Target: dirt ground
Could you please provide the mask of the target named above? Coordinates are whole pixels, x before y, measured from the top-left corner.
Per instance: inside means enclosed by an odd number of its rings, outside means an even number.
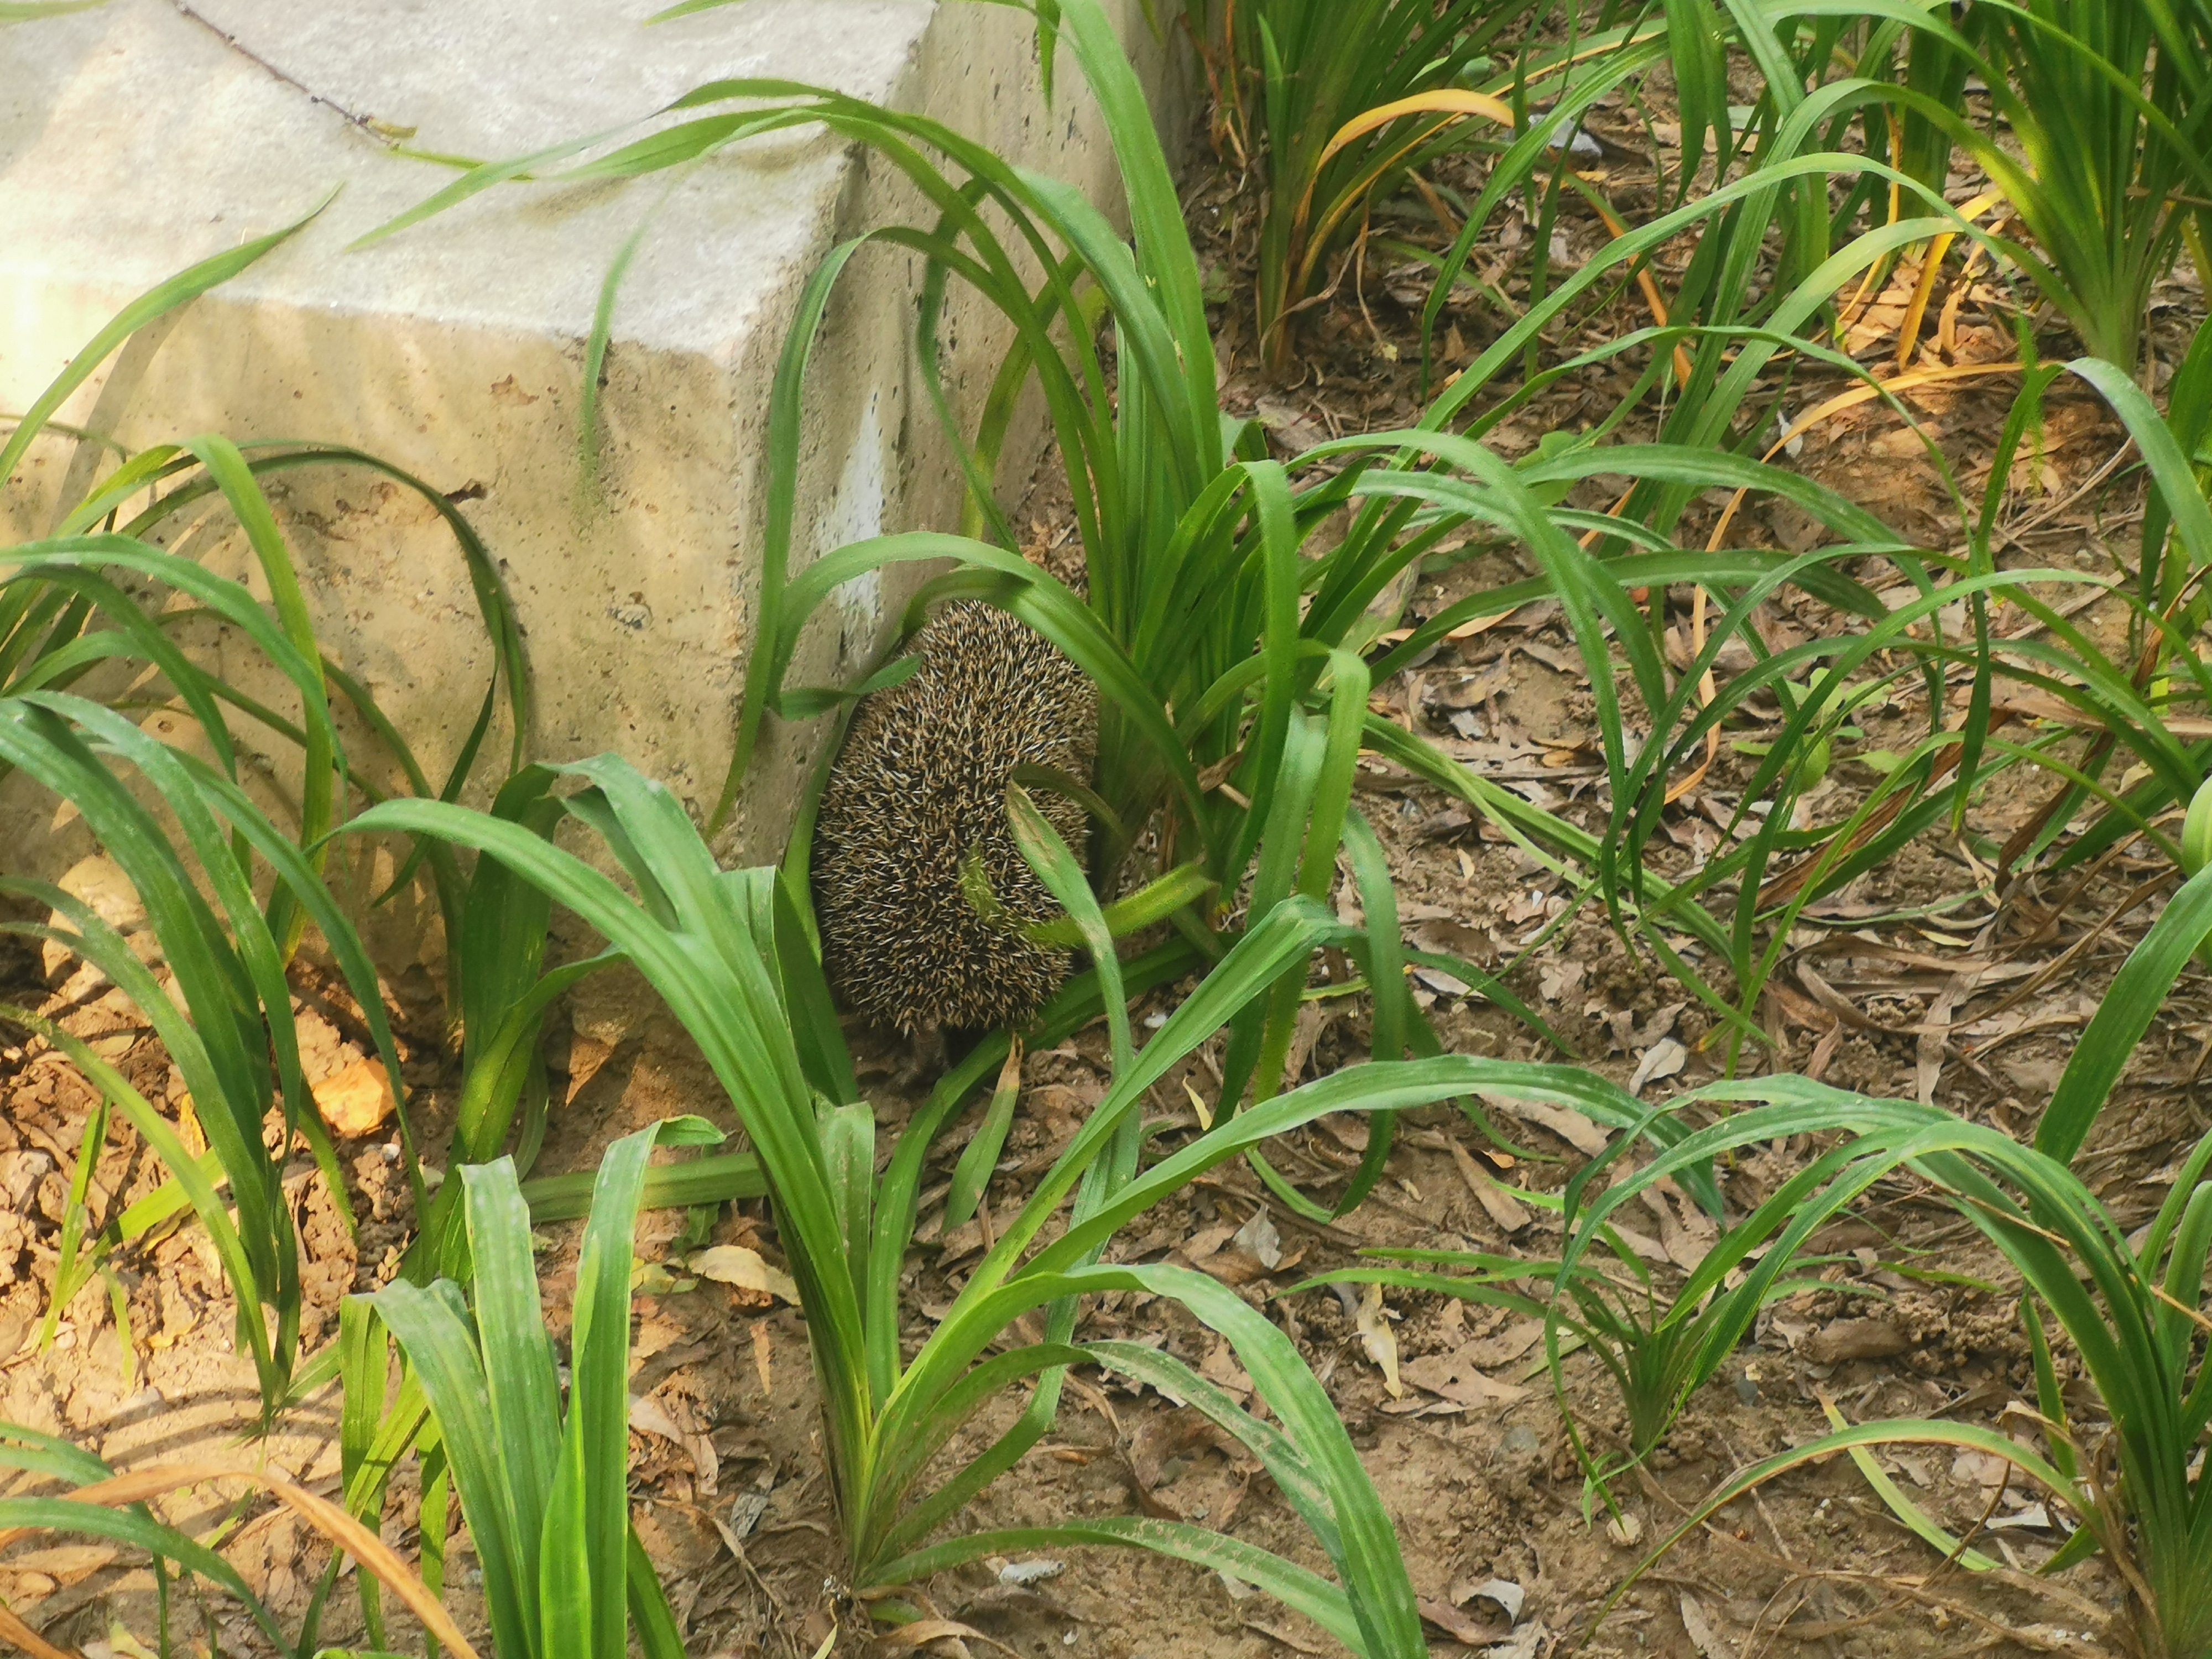
[[[1556,1190],[1585,1153],[1571,1118],[1496,1111],[1486,1127],[1442,1109],[1401,1120],[1384,1182],[1356,1213],[1322,1227],[1281,1211],[1242,1165],[1226,1166],[1116,1241],[1116,1259],[1182,1261],[1231,1283],[1291,1334],[1339,1405],[1397,1526],[1436,1651],[1539,1659],[1583,1636],[1591,1654],[1888,1656],[2097,1650],[2120,1585],[2100,1563],[2033,1578],[2062,1540],[2047,1509],[1986,1457],[1918,1449],[1880,1460],[1929,1514],[2010,1565],[1983,1575],[1953,1568],[1899,1524],[1847,1460],[1796,1471],[1695,1529],[1591,1632],[1592,1617],[1641,1553],[1734,1469],[1826,1431],[1825,1403],[1852,1420],[1911,1415],[2003,1426],[2033,1389],[2011,1279],[1960,1221],[1901,1179],[1820,1238],[1821,1288],[1776,1305],[1678,1424],[1618,1523],[1591,1517],[1533,1321],[1395,1291],[1363,1334],[1356,1297],[1287,1288],[1374,1245],[1547,1252],[1557,1223],[1498,1195],[1492,1176]],[[2048,787],[2014,771],[1975,801],[1964,842],[1936,836],[1806,915],[1759,1010],[1771,1046],[1745,1049],[1744,1069],[1808,1070],[1844,1087],[1931,1100],[2010,1133],[2029,1133],[2080,1030],[2172,887],[2166,861],[2139,846],[2063,879],[2028,872],[1999,894],[1983,854],[2038,808]],[[56,1054],[31,1046],[0,1052],[0,1419],[70,1436],[123,1468],[189,1457],[264,1458],[322,1492],[337,1489],[337,1391],[327,1389],[253,1441],[257,1398],[216,1263],[197,1229],[174,1226],[114,1258],[131,1340],[95,1279],[40,1346],[67,1181],[94,1097]],[[696,1655],[811,1655],[842,1603],[803,1328],[794,1310],[649,1269],[637,1316],[633,1483],[641,1527]],[[1444,799],[1378,765],[1360,800],[1388,847],[1411,939],[1501,973],[1585,1062],[1656,1098],[1721,1073],[1711,1013],[1618,940],[1596,908]],[[918,1587],[930,1607],[997,1651],[1075,1659],[1266,1659],[1332,1650],[1319,1632],[1242,1584],[1145,1555],[1096,1551],[1003,1576],[982,1565]],[[1194,1519],[1318,1565],[1296,1518],[1267,1482],[1168,1401],[1098,1381],[1069,1391],[1056,1431],[970,1509],[965,1527],[1133,1510]],[[1572,641],[1540,603],[1453,643],[1376,690],[1377,705],[1533,799],[1603,827],[1592,711]],[[1229,405],[1261,419],[1286,457],[1331,434],[1412,418],[1424,276],[1379,264],[1352,276],[1306,327],[1304,375],[1289,386],[1262,377],[1227,303],[1220,310]],[[2127,1228],[2149,1217],[2205,1119],[2197,1076],[2212,1046],[2212,994],[2193,968],[2160,1014],[2079,1167]],[[2131,557],[2141,498],[2101,405],[2062,386],[2008,510],[2006,559],[2087,568]],[[614,1136],[674,1110],[734,1123],[713,1081],[664,1019],[624,1031],[556,1034],[554,1127],[538,1172],[585,1169]],[[104,1659],[152,1640],[149,1576],[106,1547],[33,1538],[0,1561],[0,1597],[51,1638]],[[334,1335],[338,1298],[391,1276],[411,1218],[388,1128],[343,1147],[361,1233],[349,1238],[311,1164],[293,1170],[306,1244],[309,1349]],[[1935,548],[1959,541],[1958,518],[1918,442],[1877,404],[1820,423],[1790,461]],[[1023,1111],[988,1197],[1008,1217],[1105,1085],[1103,1032],[1027,1059]],[[196,1530],[230,1517],[224,1550],[283,1616],[300,1616],[328,1556],[282,1513],[195,1491],[164,1510]],[[156,1103],[178,1110],[181,1081],[125,1010],[64,985],[19,953],[0,977],[94,1040]],[[982,1247],[978,1227],[942,1228],[944,1185],[969,1127],[960,1123],[936,1151],[908,1284],[915,1331],[942,1312]],[[2012,392],[2001,374],[1930,392],[1916,408],[1974,498]],[[1167,1304],[1121,1296],[1090,1311],[1084,1332],[1154,1339],[1234,1390],[1249,1388],[1224,1346]],[[1550,1046],[1449,976],[1423,970],[1419,993],[1451,1049],[1533,1059]],[[434,1165],[453,1085],[434,1010],[399,1008],[410,1080]],[[1509,457],[1612,408],[1613,371],[1558,386],[1493,435]],[[1190,214],[1226,295],[1244,280],[1240,182],[1212,173],[1194,182]],[[1316,1194],[1338,1190],[1364,1144],[1364,1124],[1327,1120],[1275,1149],[1276,1164]],[[1717,843],[1714,811],[1751,763],[1728,747],[1702,787],[1668,812],[1666,858],[1686,866]],[[356,1015],[307,972],[301,981],[310,1078],[330,1076],[364,1052]],[[1713,1231],[1695,1208],[1655,1199],[1638,1246],[1662,1280],[1695,1264]],[[1986,286],[1963,297],[1952,337],[1956,361],[1997,361],[2011,353],[2010,299]],[[1303,1066],[1315,1075],[1365,1055],[1366,1012],[1346,997],[1302,1029]],[[1410,598],[1410,620],[1523,571],[1500,549],[1430,574]],[[95,1214],[152,1189],[160,1171],[120,1126],[99,1163]],[[1738,1161],[1725,1190],[1739,1212],[1776,1189],[1808,1150],[1780,1143]],[[2170,364],[2204,306],[2187,267],[2160,290],[2153,349]],[[858,1031],[865,1085],[890,1129],[917,1103],[895,1085],[900,1053]],[[1620,1429],[1605,1377],[1580,1357],[1565,1365],[1571,1407],[1600,1441]],[[194,1652],[258,1650],[236,1611],[211,1600],[181,1626]],[[566,1331],[577,1228],[550,1226],[544,1291],[556,1332]],[[1838,819],[1876,775],[1845,755],[1814,808]],[[763,1206],[725,1211],[710,1237],[776,1250]],[[1178,1074],[1152,1097],[1165,1146],[1197,1130]],[[1814,526],[1759,509],[1737,543],[1810,546]],[[420,1498],[400,1480],[383,1532],[410,1554],[420,1545]],[[641,1259],[672,1261],[690,1218],[666,1212],[645,1219]],[[1025,509],[1038,546],[1064,543],[1065,516],[1048,477]],[[1474,305],[1450,312],[1448,356],[1463,363],[1494,328]],[[1870,709],[1862,750],[1908,737],[1925,708]],[[1782,599],[1766,623],[1780,639],[1832,625],[1816,605]],[[457,1517],[448,1575],[464,1626],[482,1630]],[[325,1618],[325,1643],[358,1640],[361,1620],[343,1585]],[[1564,252],[1587,256],[1604,229],[1570,211]],[[1633,167],[1618,166],[1607,188],[1632,208]],[[1693,507],[1685,544],[1717,518],[1717,501]],[[1879,306],[1868,313],[1867,357],[1884,351]],[[1487,258],[1529,233],[1509,215]]]

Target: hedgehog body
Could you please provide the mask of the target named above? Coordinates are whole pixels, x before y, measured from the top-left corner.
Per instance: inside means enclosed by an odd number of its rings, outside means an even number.
[[[945,605],[912,641],[921,665],[903,682],[866,697],[857,710],[823,791],[814,834],[811,872],[825,969],[837,995],[854,1011],[910,1036],[939,1030],[977,1030],[1023,1023],[1058,988],[1068,969],[1068,952],[1030,943],[1019,926],[1060,914],[1060,907],[1020,855],[1006,817],[1007,783],[1018,766],[1041,765],[1090,782],[1095,761],[1097,710],[1095,690],[1074,664],[1011,615],[977,601]],[[1081,857],[1087,843],[1084,809],[1055,792],[1036,790],[1037,807]],[[987,921],[963,885],[963,866],[976,858],[1004,911]]]

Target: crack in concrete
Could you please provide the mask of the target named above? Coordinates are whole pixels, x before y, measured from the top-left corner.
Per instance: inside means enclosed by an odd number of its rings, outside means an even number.
[[[233,51],[281,83],[339,114],[349,124],[388,146],[395,139],[395,129],[371,116],[353,111],[332,97],[319,93],[248,47],[236,37],[194,9],[185,0],[172,0],[179,15],[219,38]]]

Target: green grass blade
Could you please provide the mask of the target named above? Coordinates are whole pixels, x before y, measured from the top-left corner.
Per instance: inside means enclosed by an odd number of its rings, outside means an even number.
[[[2063,1162],[2070,1162],[2081,1146],[2137,1046],[2181,971],[2212,930],[2212,869],[2186,882],[2128,957],[2069,1058],[2037,1130],[2036,1148]]]
[[[483,1571],[485,1606],[497,1652],[535,1652],[538,1609],[522,1598],[528,1578],[522,1553],[537,1554],[535,1534],[520,1530],[501,1464],[501,1443],[494,1421],[483,1359],[460,1307],[458,1289],[447,1282],[426,1290],[401,1279],[367,1297],[404,1352],[437,1423],[439,1435]],[[429,1538],[434,1522],[426,1521],[423,1536]]]
[[[190,267],[143,294],[119,312],[72,357],[67,368],[34,400],[4,446],[0,446],[0,481],[11,477],[27,450],[57,410],[131,335],[242,271],[311,223],[335,198],[335,191],[301,218],[278,230],[248,241]]]
[[[1999,1568],[2002,1564],[1979,1552],[1966,1547],[1941,1526],[1898,1487],[1863,1445],[1850,1446],[1849,1455],[1864,1479],[1900,1522],[1946,1558],[1974,1572],[1987,1572]],[[1840,1431],[1849,1426],[1840,1412],[1824,1398],[1822,1404],[1833,1429]]]
[[[1021,1081],[1022,1048],[1018,1038],[1015,1039],[983,1117],[954,1169],[945,1202],[945,1227],[959,1227],[972,1219],[1012,1125]]]
[[[474,1310],[484,1367],[488,1402],[513,1525],[519,1538],[542,1533],[555,1465],[560,1454],[560,1398],[553,1357],[540,1306],[527,1207],[520,1194],[511,1158],[464,1167],[457,1170],[466,1193]],[[535,1558],[523,1551],[516,1562],[524,1577],[516,1595],[526,1609],[538,1606]]]

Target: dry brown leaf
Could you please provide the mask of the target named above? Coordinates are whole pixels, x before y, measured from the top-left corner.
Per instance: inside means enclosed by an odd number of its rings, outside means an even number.
[[[441,1603],[390,1546],[345,1510],[276,1474],[210,1463],[160,1465],[83,1486],[65,1495],[68,1501],[118,1509],[150,1501],[181,1488],[218,1480],[240,1480],[275,1497],[337,1547],[350,1554],[404,1603],[428,1631],[449,1647],[458,1659],[479,1659]],[[0,1530],[0,1549],[4,1549],[37,1528],[14,1528]],[[58,1650],[35,1638],[26,1649],[47,1659]],[[0,1634],[21,1634],[0,1626]]]
[[[1469,1341],[1459,1351],[1462,1357],[1475,1365],[1488,1368],[1506,1364],[1522,1357],[1542,1340],[1544,1327],[1541,1320],[1524,1319],[1494,1334]]]
[[[1659,1218],[1661,1243],[1668,1259],[1687,1271],[1694,1272],[1718,1240],[1718,1226],[1669,1179],[1665,1179],[1641,1194],[1643,1202]]]
[[[1528,1211],[1485,1172],[1472,1156],[1455,1139],[1447,1143],[1463,1180],[1493,1222],[1503,1231],[1510,1235],[1527,1225],[1530,1218]]]
[[[1475,1345],[1470,1344],[1451,1355],[1427,1354],[1407,1362],[1401,1370],[1405,1381],[1452,1403],[1470,1407],[1495,1404],[1511,1404],[1529,1395],[1529,1389],[1490,1377],[1472,1360],[1471,1352]]]
[[[27,1552],[10,1557],[0,1565],[0,1571],[35,1572],[49,1576],[67,1585],[112,1563],[118,1553],[115,1547],[100,1545],[66,1545]]]
[[[1291,1040],[1285,1061],[1285,1087],[1302,1080],[1315,1048],[1334,1019],[1333,1008],[1318,1001],[1301,1004],[1295,1020]]]
[[[775,1298],[795,1305],[799,1298],[795,1283],[789,1275],[769,1264],[758,1252],[743,1245],[726,1244],[696,1251],[684,1263],[688,1272],[760,1298]],[[757,1305],[769,1305],[764,1299]]]
[[[1486,1600],[1496,1605],[1510,1623],[1518,1624],[1526,1602],[1526,1591],[1520,1583],[1493,1577],[1476,1583],[1470,1576],[1455,1579],[1449,1597],[1454,1605],[1463,1607],[1472,1600]]]
[[[715,1494],[720,1460],[709,1437],[693,1426],[678,1420],[673,1410],[652,1396],[634,1396],[629,1403],[629,1425],[632,1429],[659,1437],[682,1448],[692,1458],[698,1491],[708,1497]]]
[[[766,1320],[754,1322],[751,1329],[751,1340],[757,1371],[763,1395],[773,1395],[771,1364],[772,1335]]]
[[[1364,1289],[1354,1325],[1365,1352],[1383,1374],[1387,1391],[1393,1399],[1403,1398],[1404,1389],[1400,1380],[1396,1340],[1383,1311],[1382,1285],[1371,1283]]]
[[[1457,641],[1473,637],[1506,621],[1517,613],[1513,611],[1506,611],[1474,618],[1449,631],[1445,637]]]
[[[1595,1156],[1603,1152],[1610,1141],[1607,1133],[1590,1118],[1575,1109],[1543,1102],[1528,1101],[1485,1091],[1480,1095],[1486,1103],[1553,1132],[1586,1156]]]
[[[1631,1095],[1638,1095],[1648,1083],[1662,1080],[1674,1077],[1683,1069],[1687,1060],[1687,1049],[1680,1041],[1668,1036],[1655,1042],[1644,1052],[1628,1087]]]
[[[1422,1599],[1417,1604],[1420,1618],[1454,1639],[1469,1647],[1484,1647],[1505,1639],[1511,1632],[1510,1624],[1479,1618],[1446,1601]]]
[[[1267,1270],[1273,1271],[1283,1260],[1279,1231],[1272,1222],[1265,1206],[1261,1205],[1236,1233],[1231,1241],[1237,1249],[1255,1259]]]
[[[1212,1253],[1198,1265],[1199,1270],[1234,1289],[1267,1278],[1269,1270],[1260,1260],[1242,1249],[1230,1248]]]
[[[15,1613],[3,1607],[0,1607],[0,1641],[15,1650],[31,1656],[31,1659],[82,1659],[72,1650],[59,1648],[47,1642]]]
[[[1183,1242],[1177,1253],[1195,1267],[1225,1247],[1237,1231],[1234,1224],[1223,1223],[1200,1229]]]
[[[940,1642],[947,1644],[947,1651],[959,1656],[967,1654],[966,1642],[973,1640],[1018,1659],[1026,1659],[1018,1650],[963,1622],[941,1619],[919,1619],[875,1638],[877,1647],[890,1652],[909,1651]]]
[[[1694,1595],[1685,1591],[1680,1597],[1680,1611],[1686,1630],[1693,1648],[1706,1659],[1737,1659],[1735,1646],[1718,1635],[1702,1605]]]
[[[1639,1258],[1653,1263],[1667,1263],[1673,1260],[1666,1247],[1660,1240],[1622,1223],[1617,1210],[1605,1224]]]
[[[1981,1488],[1984,1503],[2008,1483],[2012,1474],[2012,1466],[2008,1460],[1996,1455],[1969,1449],[1960,1451],[1954,1457],[1949,1473],[1955,1481]]]

